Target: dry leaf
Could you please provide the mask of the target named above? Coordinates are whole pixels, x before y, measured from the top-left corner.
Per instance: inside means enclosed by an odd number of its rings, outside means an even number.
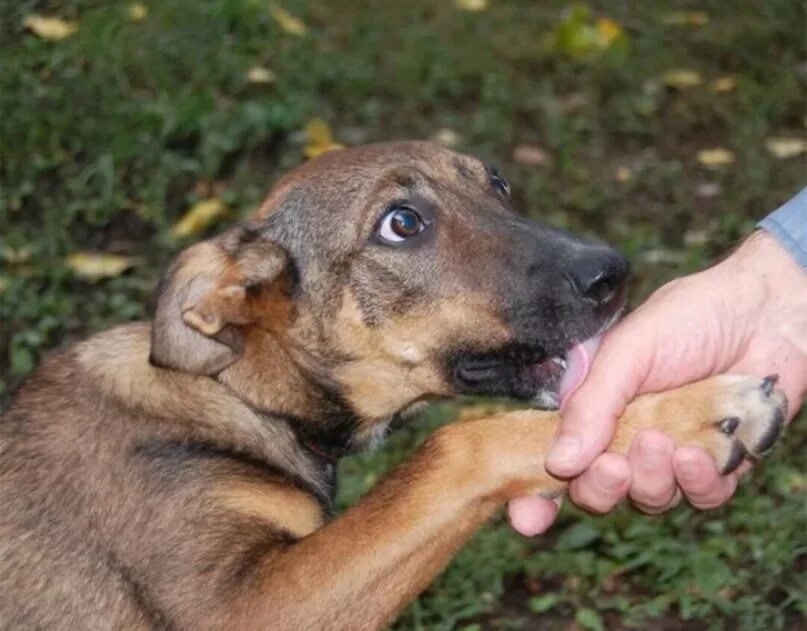
[[[226,212],[226,208],[222,201],[218,198],[209,198],[195,203],[175,225],[172,229],[172,234],[177,237],[181,238],[200,233]]]
[[[344,145],[335,142],[329,125],[324,120],[316,118],[310,121],[306,126],[304,130],[308,141],[304,149],[304,155],[308,158],[314,158],[328,151],[344,148]]]
[[[609,18],[601,18],[597,20],[596,29],[600,36],[602,37],[605,47],[609,46],[623,34],[623,29],[617,22]]]
[[[454,0],[454,5],[459,9],[471,12],[478,12],[486,10],[488,6],[487,0]]]
[[[629,167],[623,166],[618,166],[615,172],[615,176],[616,180],[622,183],[625,183],[632,179],[633,173]]]
[[[260,66],[254,66],[247,71],[247,79],[250,83],[263,84],[267,84],[274,83],[276,79],[276,75],[271,69]]]
[[[277,22],[285,33],[296,36],[302,36],[307,32],[307,28],[304,22],[289,12],[278,5],[271,5],[270,12],[272,16]]]
[[[722,186],[717,182],[700,182],[695,189],[695,194],[699,197],[708,199],[719,196],[722,192]]]
[[[721,93],[732,92],[736,87],[736,77],[732,76],[723,76],[725,77],[720,77],[710,82],[710,87],[714,92]]]
[[[765,145],[770,154],[779,159],[785,159],[797,156],[807,152],[807,140],[802,138],[790,137],[772,137],[765,140]]]
[[[134,22],[143,22],[147,18],[148,14],[148,10],[147,6],[140,2],[134,2],[129,5],[128,10],[129,18]]]
[[[524,144],[514,147],[512,157],[514,162],[528,166],[535,167],[541,167],[545,166],[550,162],[550,158],[546,151],[538,145],[532,144]]]
[[[703,83],[703,79],[699,72],[691,69],[673,69],[666,72],[662,77],[662,83],[666,86],[671,88],[680,89],[690,88]]]
[[[706,149],[699,151],[696,156],[697,162],[703,166],[712,169],[718,169],[733,163],[735,159],[733,154],[730,150],[719,147],[718,148]]]
[[[675,26],[690,26],[699,27],[709,23],[709,14],[699,11],[674,11],[662,15],[661,20],[663,24]]]
[[[74,21],[66,21],[59,18],[42,16],[33,14],[25,17],[23,21],[23,26],[39,37],[46,40],[56,41],[64,39],[74,34],[78,29],[78,23]]]
[[[432,135],[431,140],[447,148],[452,148],[458,145],[461,139],[458,133],[454,130],[450,128],[442,128]]]
[[[20,265],[27,262],[30,258],[32,252],[30,247],[24,246],[17,248],[7,246],[1,251],[2,257],[9,265]]]
[[[67,265],[77,277],[93,282],[103,278],[117,277],[133,265],[132,259],[119,255],[106,253],[78,252],[68,256],[66,260]]]

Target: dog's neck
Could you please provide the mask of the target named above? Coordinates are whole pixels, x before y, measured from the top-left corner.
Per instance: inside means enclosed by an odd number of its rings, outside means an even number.
[[[361,424],[356,415],[337,393],[299,364],[280,340],[272,333],[258,329],[252,329],[247,332],[243,357],[220,373],[217,378],[242,400],[263,414],[285,419],[297,435],[301,443],[317,456],[326,459],[336,459],[349,452],[356,446],[355,435]]]

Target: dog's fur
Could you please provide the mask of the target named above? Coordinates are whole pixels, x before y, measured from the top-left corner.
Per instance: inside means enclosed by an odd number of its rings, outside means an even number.
[[[382,439],[391,421],[429,398],[468,393],[509,395],[545,406],[556,404],[559,368],[548,359],[608,326],[622,308],[625,261],[607,248],[519,218],[510,210],[505,183],[477,160],[424,143],[388,143],[329,153],[303,166],[279,183],[252,221],[183,251],[163,280],[153,323],[128,324],[98,335],[48,360],[22,388],[0,424],[0,626],[4,629],[378,629],[432,581],[466,539],[507,499],[528,493],[559,494],[566,486],[546,473],[541,460],[559,424],[557,413],[528,410],[447,426],[431,437],[413,457],[348,512],[329,521],[337,457]],[[673,392],[640,398],[627,411],[610,449],[625,452],[633,435],[643,427],[658,426],[680,442],[706,447],[726,471],[770,446],[782,425],[784,398],[766,380],[722,376]],[[411,206],[424,220],[422,232],[395,244],[378,233],[392,206]]]

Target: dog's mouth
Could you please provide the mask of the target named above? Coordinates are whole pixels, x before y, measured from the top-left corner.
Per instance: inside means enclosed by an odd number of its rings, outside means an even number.
[[[574,343],[564,350],[550,351],[542,347],[514,345],[492,352],[462,355],[455,360],[453,372],[455,387],[459,393],[481,395],[502,396],[531,401],[535,407],[542,409],[557,409],[584,381],[601,338],[601,333],[580,342]]]

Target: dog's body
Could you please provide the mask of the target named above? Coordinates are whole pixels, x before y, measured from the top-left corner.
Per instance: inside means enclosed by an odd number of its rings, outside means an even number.
[[[395,143],[326,154],[278,184],[253,222],[184,251],[164,280],[154,322],[126,325],[98,335],[47,361],[19,393],[0,426],[0,628],[374,629],[383,626],[442,569],[459,547],[504,501],[527,493],[558,494],[565,485],[547,475],[541,461],[560,420],[555,412],[523,411],[445,427],[357,506],[329,521],[337,456],[381,439],[392,419],[431,397],[467,393],[511,395],[544,406],[556,405],[561,363],[552,359],[609,325],[622,307],[625,263],[611,250],[520,219],[508,209],[506,183],[476,160],[421,143]],[[624,452],[636,431],[655,425],[683,443],[707,447],[725,470],[770,446],[782,425],[784,400],[765,380],[721,376],[684,389],[637,400],[626,413],[611,449]]]

